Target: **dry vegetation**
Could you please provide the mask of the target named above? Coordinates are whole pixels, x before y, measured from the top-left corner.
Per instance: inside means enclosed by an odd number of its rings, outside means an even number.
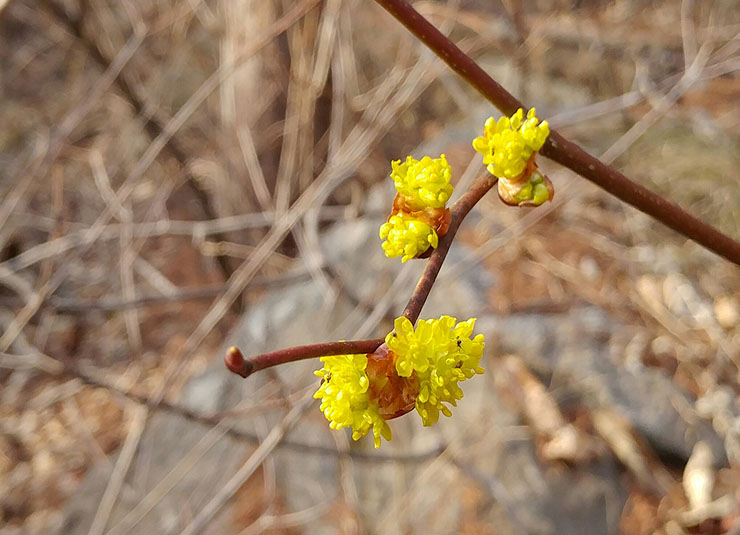
[[[91,532],[101,534],[127,468],[125,452],[135,450],[151,413],[176,409],[181,386],[214,359],[241,313],[274,289],[302,277],[342,287],[317,247],[321,233],[332,221],[361,218],[366,191],[386,178],[390,162],[470,118],[484,103],[372,2],[357,0],[144,0],[0,0],[0,532],[43,533],[57,522],[66,502],[93,463],[109,463],[113,476]],[[703,498],[685,494],[684,461],[669,463],[644,448],[621,449],[615,437],[637,436],[627,424],[615,430],[581,407],[559,408],[545,384],[515,356],[500,358],[492,339],[490,357],[506,380],[495,383],[536,439],[543,463],[570,464],[613,453],[624,465],[629,499],[618,523],[623,533],[740,533],[740,386],[740,274],[738,270],[565,173],[554,170],[556,202],[537,211],[515,210],[485,198],[480,211],[484,224],[463,228],[460,239],[476,248],[478,266],[497,277],[488,299],[494,312],[555,314],[579,303],[592,303],[634,328],[627,340],[614,336],[615,359],[623,363],[661,368],[698,401],[693,414],[712,422],[725,441],[728,466],[699,468],[717,480],[714,497],[729,499],[702,516]],[[735,1],[452,1],[417,2],[417,7],[486,66],[508,78],[500,80],[563,131],[637,180],[667,195],[740,240],[740,18]],[[280,529],[283,503],[252,499],[266,484],[259,471],[237,494],[253,497],[234,516],[234,529],[301,534],[301,516]],[[479,515],[487,490],[463,474],[466,509],[459,530],[466,533],[497,532]],[[479,168],[468,144],[455,142],[446,149],[456,170]],[[589,445],[583,458],[553,443],[565,429]],[[357,512],[339,502],[324,512],[363,531]]]

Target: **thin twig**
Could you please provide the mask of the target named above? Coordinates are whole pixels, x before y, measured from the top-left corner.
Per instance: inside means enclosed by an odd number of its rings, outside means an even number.
[[[152,411],[165,411],[179,416],[189,421],[211,428],[219,425],[226,419],[234,417],[244,417],[245,411],[241,411],[210,414],[204,414],[164,400],[156,401],[144,395],[124,390],[75,367],[59,363],[59,367],[52,370],[43,370],[52,375],[62,375],[73,378],[89,386],[106,390],[138,404]],[[445,446],[441,445],[422,452],[398,454],[383,454],[376,452],[367,453],[351,450],[347,452],[341,451],[334,447],[298,442],[287,439],[280,442],[278,447],[300,452],[339,457],[346,456],[359,461],[372,462],[422,462],[428,459],[437,457]],[[255,433],[235,428],[227,428],[224,432],[233,438],[255,444],[259,444],[263,440]],[[269,401],[247,409],[264,410],[268,405],[272,406],[275,402]],[[282,401],[274,406],[283,406]]]
[[[225,364],[229,370],[245,378],[255,372],[263,369],[290,362],[323,356],[350,354],[365,354],[373,352],[384,342],[383,338],[365,340],[330,342],[293,347],[259,355],[246,359],[238,348],[234,347],[229,348],[225,357]]]
[[[270,514],[266,511],[256,520],[251,524],[242,530],[238,535],[250,535],[254,533],[263,533],[278,529],[285,529],[297,527],[306,524],[323,516],[336,505],[336,499],[329,499],[298,511],[278,515]],[[355,533],[352,531],[345,531],[349,533]]]
[[[740,265],[740,244],[715,228],[701,221],[666,199],[629,179],[623,174],[592,156],[553,129],[542,151],[543,155],[561,164],[600,187],[614,196],[656,219],[677,232],[736,264]],[[406,0],[375,0],[382,6],[473,87],[494,104],[499,110],[508,115],[525,106],[488,75],[480,66],[422,16]]]
[[[29,171],[27,176],[36,177],[40,170],[48,163],[52,162],[60,150],[64,140],[84,118],[89,112],[92,107],[103,95],[118,74],[133,56],[145,37],[145,29],[139,25],[134,25],[133,32],[106,72],[97,80],[80,104],[68,113],[52,135],[45,153]],[[44,301],[61,283],[62,277],[58,274],[66,271],[60,269],[32,295],[22,310],[17,313],[14,319],[0,338],[0,351],[6,351],[20,334],[25,326],[36,313]],[[12,204],[4,203],[0,211],[0,221],[5,220],[2,212],[8,208],[12,209]]]
[[[110,516],[125,478],[146,426],[147,409],[136,405],[132,410],[133,421],[117,462],[101,500],[92,525],[89,531],[89,535],[102,535]]]
[[[132,106],[138,116],[144,119],[145,130],[151,138],[155,139],[162,134],[166,121],[156,115],[151,105],[147,105],[146,99],[141,94],[131,78],[125,71],[120,71],[115,79],[115,83]],[[95,62],[104,70],[110,66],[112,60],[102,49],[92,36],[88,35],[84,30],[84,23],[81,12],[77,18],[71,17],[66,10],[53,1],[46,3],[55,17],[69,29],[74,36],[81,42]],[[216,219],[217,215],[213,207],[209,194],[198,182],[188,168],[188,151],[178,138],[172,136],[165,142],[165,148],[184,170],[187,184],[197,199],[207,219]],[[232,270],[226,257],[221,256],[216,259],[226,279],[230,277]],[[225,236],[219,233],[216,237],[220,240],[225,240]]]
[[[384,342],[383,338],[367,340],[331,342],[293,347],[259,355],[246,359],[238,348],[230,347],[224,358],[227,369],[245,378],[257,371],[277,365],[315,357],[348,354],[361,354],[372,353]],[[440,240],[437,248],[432,254],[403,314],[413,322],[417,320],[422,307],[426,301],[449,250],[455,235],[465,217],[475,205],[498,181],[494,176],[486,175],[474,183],[471,187],[454,205],[451,210],[451,222],[446,235]]]
[[[159,294],[141,295],[131,299],[109,298],[103,297],[96,299],[73,298],[53,296],[44,304],[44,308],[70,314],[84,314],[98,312],[110,312],[196,300],[211,299],[217,296],[227,288],[228,283],[222,283],[193,288],[179,288],[173,293],[163,295]],[[292,271],[278,277],[262,277],[256,278],[248,285],[247,290],[270,289],[281,287],[308,279],[311,275],[306,271]],[[0,306],[13,307],[22,306],[25,302],[20,296],[0,296]]]
[[[273,212],[258,212],[225,217],[213,220],[192,221],[164,219],[134,223],[132,228],[134,238],[153,238],[161,236],[189,236],[197,243],[208,236],[220,233],[248,229],[271,227],[279,215]],[[88,247],[92,242],[118,239],[122,224],[112,223],[104,226],[99,233],[90,234],[91,228],[83,228],[31,247],[18,255],[0,263],[0,270],[8,270],[14,272],[27,268],[47,258],[60,255],[72,249]],[[320,222],[343,220],[349,218],[349,212],[345,207],[323,206],[319,216]],[[32,219],[38,220],[37,216],[29,216],[29,225]],[[368,216],[376,215],[369,211]]]
[[[218,489],[212,499],[203,507],[190,524],[181,531],[182,535],[196,535],[202,531],[212,518],[235,494],[279,444],[283,438],[298,422],[305,411],[309,408],[313,400],[307,396],[296,404],[268,434],[265,440],[261,441],[258,447],[226,483]]]
[[[227,307],[235,300],[264,263],[269,254],[277,247],[300,219],[315,206],[323,204],[324,200],[343,182],[349,179],[366,156],[367,148],[393,125],[401,112],[416,95],[438,75],[438,70],[430,67],[426,61],[421,60],[405,76],[403,82],[397,90],[364,113],[363,117],[347,136],[341,146],[334,160],[328,163],[313,181],[260,241],[253,255],[235,271],[230,287],[213,303],[209,311],[170,362],[164,378],[155,398],[162,399],[169,386],[182,369],[181,361],[195,350],[221,320]]]
[[[243,61],[260,50],[291,25],[301,18],[318,0],[304,0],[272,25],[257,44],[236,61],[220,68],[208,77],[167,124],[160,135],[152,142],[116,192],[117,202],[122,203],[132,194],[138,181],[154,161],[170,137],[178,131],[190,116],[221,83],[235,72]],[[50,280],[36,292],[0,338],[0,351],[6,350],[46,300],[66,279],[70,272],[70,265],[64,265],[53,274]],[[219,299],[206,317],[186,343],[186,350],[192,345],[196,348],[235,300],[254,273],[249,273],[246,277],[237,271],[232,278],[228,299]],[[100,80],[89,99],[98,91],[108,86],[144,37],[144,31],[136,26],[134,33],[104,76]],[[87,232],[85,252],[102,233],[106,224],[113,215],[111,208],[107,206]],[[255,253],[255,262],[247,264],[256,271],[269,253],[280,242],[273,234],[274,241],[268,242],[267,236],[263,241],[264,246],[260,254]],[[162,398],[174,374],[180,369],[179,362],[184,350],[171,363],[157,398]],[[57,130],[61,133],[70,131],[66,118]],[[239,278],[247,279],[239,284]]]
[[[456,233],[462,221],[479,200],[496,184],[497,178],[490,175],[486,175],[475,182],[471,187],[454,205],[451,210],[451,222],[448,230],[444,237],[439,240],[438,246],[432,254],[418,283],[404,311],[403,315],[413,323],[417,320],[423,306],[426,301],[449,250]]]

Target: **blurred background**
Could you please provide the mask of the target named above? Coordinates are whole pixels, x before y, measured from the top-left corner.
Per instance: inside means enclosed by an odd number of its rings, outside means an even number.
[[[320,341],[384,336],[407,301],[424,263],[385,259],[376,234],[393,201],[390,160],[445,153],[453,168],[456,197],[484,170],[470,143],[495,110],[373,2],[354,0],[0,0],[0,532],[6,534],[243,533],[542,533],[708,534],[740,532],[740,270],[549,161],[539,161],[557,188],[554,203],[535,209],[505,207],[493,193],[484,198],[464,224],[421,317],[478,317],[476,331],[486,335],[485,375],[463,384],[466,395],[451,417],[426,430],[414,413],[391,422],[393,441],[374,451],[371,440],[331,431],[311,396],[317,387],[316,361],[291,364],[243,380],[228,373],[221,360],[226,346],[237,343],[246,355]],[[740,11],[736,0],[500,0],[416,1],[415,6],[507,88],[566,136],[733,237],[740,240]]]

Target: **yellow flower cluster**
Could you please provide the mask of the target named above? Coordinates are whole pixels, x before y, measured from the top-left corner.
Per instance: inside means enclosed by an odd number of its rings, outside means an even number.
[[[381,437],[391,441],[391,431],[389,426],[379,413],[378,405],[371,400],[369,392],[370,382],[366,373],[367,355],[340,355],[336,356],[322,357],[323,368],[313,373],[323,379],[320,387],[313,397],[322,400],[320,408],[329,422],[332,429],[353,428],[352,438],[356,440],[368,434],[372,427],[375,448],[380,447]]]
[[[397,192],[402,195],[409,206],[416,210],[423,210],[428,207],[435,208],[443,208],[453,193],[453,188],[450,182],[452,172],[443,153],[440,158],[434,159],[428,156],[423,157],[420,161],[408,156],[404,164],[399,160],[392,162],[392,171],[390,176],[394,181]]]
[[[395,366],[399,377],[408,377],[415,374],[419,382],[419,390],[415,405],[424,425],[429,427],[438,421],[440,411],[446,416],[451,416],[451,412],[444,402],[456,407],[456,401],[463,397],[463,393],[458,383],[484,371],[479,365],[484,345],[484,336],[480,334],[471,339],[475,318],[456,324],[456,319],[449,316],[443,316],[438,319],[419,320],[415,330],[408,318],[402,317],[395,319],[394,330],[386,336],[386,344],[396,357]]]
[[[387,349],[368,355],[345,355],[322,357],[323,368],[314,373],[323,380],[314,397],[321,400],[321,409],[333,429],[352,428],[352,438],[357,440],[372,431],[376,449],[381,445],[381,437],[391,441],[391,430],[386,420],[405,414],[415,408],[426,427],[438,422],[440,412],[451,417],[451,410],[445,403],[453,406],[464,396],[459,383],[485,371],[479,365],[484,345],[484,336],[479,334],[471,338],[476,318],[458,323],[451,316],[443,316],[438,319],[419,320],[416,330],[408,318],[402,317],[395,319],[394,328],[386,337]]]
[[[382,242],[382,247],[387,257],[391,258],[401,256],[403,263],[425,252],[431,246],[436,249],[438,242],[438,235],[427,223],[416,217],[401,212],[390,217],[388,221],[380,227],[379,237],[387,241]]]
[[[496,122],[491,116],[485,123],[483,136],[475,138],[473,144],[474,149],[483,155],[483,161],[490,173],[497,177],[511,180],[516,178],[524,172],[528,162],[533,153],[542,147],[550,132],[547,120],[540,123],[535,114],[535,108],[530,109],[524,121],[521,107],[512,117],[502,117]]]
[[[404,164],[399,160],[392,162],[392,170],[390,176],[394,181],[397,193],[393,209],[389,218],[380,228],[380,238],[386,241],[381,245],[388,258],[402,256],[402,263],[421,255],[431,247],[436,249],[440,235],[444,234],[449,223],[449,211],[444,207],[454,190],[450,183],[451,169],[443,153],[439,158],[434,159],[426,155],[419,161],[408,155]]]

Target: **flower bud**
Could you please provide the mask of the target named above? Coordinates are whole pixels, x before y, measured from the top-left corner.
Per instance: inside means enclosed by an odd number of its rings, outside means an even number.
[[[473,140],[473,148],[483,155],[483,161],[490,173],[499,178],[498,187],[499,195],[503,202],[510,205],[539,205],[553,198],[554,188],[549,179],[539,171],[536,162],[536,154],[543,145],[550,132],[547,120],[540,123],[535,114],[535,108],[530,109],[525,120],[521,108],[510,117],[502,117],[496,122],[491,116],[484,125],[484,135]]]

